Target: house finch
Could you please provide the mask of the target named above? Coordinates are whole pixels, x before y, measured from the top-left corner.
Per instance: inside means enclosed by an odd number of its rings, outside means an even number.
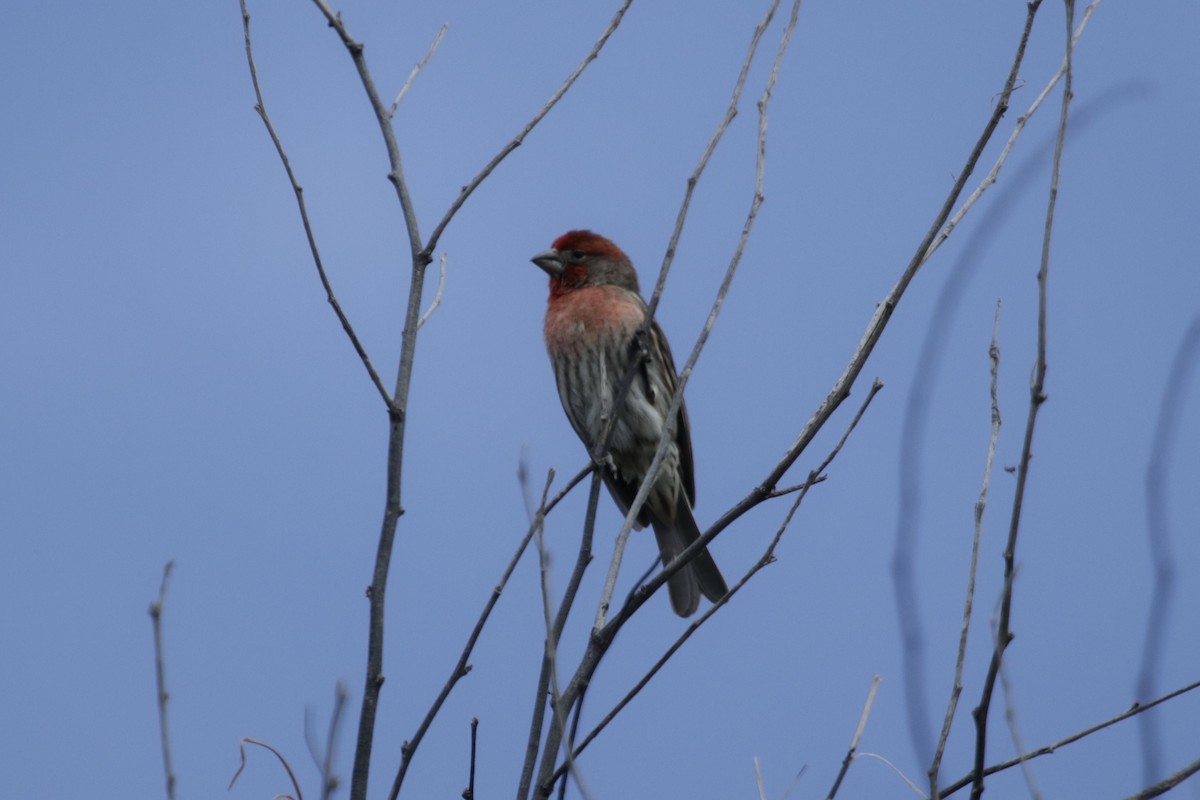
[[[632,360],[641,361],[626,395],[609,441],[611,461],[602,476],[617,505],[626,514],[651,464],[666,421],[667,412],[677,385],[677,374],[665,336],[654,321],[644,351],[634,336],[646,318],[647,306],[639,292],[637,275],[626,254],[608,239],[587,230],[575,230],[555,239],[552,248],[533,257],[532,261],[549,275],[549,295],[544,332],[561,402],[571,424],[591,454],[600,442],[617,390]],[[675,432],[656,480],[637,518],[637,527],[652,526],[664,565],[669,563],[701,535],[692,510],[695,494],[692,450],[686,409],[681,403]],[[667,581],[672,609],[683,618],[696,611],[701,592],[714,603],[729,590],[711,554],[705,548]]]

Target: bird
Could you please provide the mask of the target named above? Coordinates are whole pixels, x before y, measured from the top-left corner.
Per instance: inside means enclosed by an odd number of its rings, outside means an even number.
[[[549,292],[543,332],[560,399],[569,422],[594,458],[613,407],[615,394],[633,358],[639,362],[610,435],[607,461],[601,468],[604,482],[618,507],[626,515],[653,460],[679,379],[667,340],[657,321],[652,321],[644,345],[637,335],[648,313],[631,260],[614,242],[589,230],[571,230],[556,239],[551,248],[530,259],[549,276]],[[636,528],[652,527],[664,567],[702,535],[694,515],[695,491],[693,453],[686,407],[681,401],[674,431],[659,474],[636,518]],[[698,610],[701,594],[715,603],[729,591],[712,554],[705,548],[668,580],[668,596],[674,613],[686,618]]]

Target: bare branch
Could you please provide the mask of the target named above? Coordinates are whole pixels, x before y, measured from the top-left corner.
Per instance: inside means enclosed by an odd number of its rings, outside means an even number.
[[[295,195],[302,223],[313,260],[328,301],[365,368],[373,384],[389,410],[393,408],[393,400],[372,363],[335,294],[321,258],[309,217],[302,187],[298,181],[281,141],[267,112],[259,82],[251,44],[250,19],[246,0],[240,0],[242,14],[245,48],[248,65],[256,100],[255,110],[263,122],[284,168]]]
[[[833,800],[854,758],[871,710],[880,681],[880,676],[876,675],[873,679],[860,719],[851,743],[835,781],[827,796],[827,800]]]
[[[1018,470],[1008,538],[1004,553],[1005,579],[995,645],[985,680],[980,703],[973,712],[976,726],[975,777],[972,787],[972,800],[978,800],[982,796],[986,747],[988,714],[992,695],[1003,657],[1011,637],[1011,610],[1016,547],[1032,451],[1032,444],[1038,412],[1045,401],[1047,293],[1047,279],[1055,209],[1072,92],[1073,73],[1072,69],[1074,0],[1066,0],[1066,68],[1058,132],[1051,172],[1051,182],[1042,245],[1041,262],[1037,278],[1038,292],[1037,355],[1030,390],[1030,403]]]
[[[419,73],[427,66],[436,51],[448,28],[448,23],[443,23],[425,55],[413,68],[389,109],[388,118],[393,118],[400,104],[410,89]]]
[[[960,632],[953,687],[929,773],[931,799],[938,797],[938,779],[940,766],[963,687],[963,671],[975,590],[983,517],[986,504],[999,433],[1002,424],[998,401],[998,373],[1000,354],[998,343],[998,324],[1001,304],[997,299],[993,330],[989,348],[991,413],[991,429],[981,489],[974,511],[974,529],[967,589]]]
[[[169,698],[165,680],[165,661],[162,630],[162,613],[165,600],[168,581],[174,563],[172,559],[164,565],[159,594],[149,607],[149,614],[152,620],[154,644],[156,681],[161,745],[166,783],[166,795],[169,800],[174,800],[176,778],[173,766],[170,742],[167,707]]]

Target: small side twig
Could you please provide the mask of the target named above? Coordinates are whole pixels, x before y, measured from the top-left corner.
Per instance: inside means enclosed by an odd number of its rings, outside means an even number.
[[[463,800],[474,800],[476,766],[478,718],[472,717],[470,725],[470,750],[469,779],[467,788],[462,793]]]
[[[446,269],[447,257],[444,251],[439,260],[439,277],[437,286],[434,297],[426,311],[422,314],[417,323],[418,330],[423,326],[441,304],[445,287],[447,273]]]
[[[448,23],[443,23],[429,48],[421,60],[414,66],[391,106],[388,115],[389,120],[393,117],[402,101],[412,86],[419,73],[427,66],[441,42],[448,28]]]
[[[303,800],[303,796],[297,779],[287,760],[277,749],[263,741],[249,737],[244,737],[239,740],[240,763],[231,780],[228,789],[232,789],[246,765],[246,744],[252,744],[266,749],[273,754],[284,768],[295,791],[294,795],[281,794],[275,797],[280,798],[291,798],[295,800]]]
[[[168,800],[174,800],[176,778],[173,766],[169,733],[167,706],[169,697],[165,681],[165,661],[162,631],[162,613],[165,600],[168,580],[174,564],[171,559],[164,565],[159,594],[149,607],[149,614],[152,620],[154,644],[157,698],[159,717],[161,745],[166,784],[166,793]]]
[[[999,432],[1002,424],[998,400],[998,374],[1000,355],[998,343],[998,327],[1001,303],[997,299],[993,330],[989,347],[990,396],[991,400],[991,429],[982,483],[974,514],[974,529],[966,595],[955,667],[954,683],[929,773],[930,798],[938,798],[938,780],[941,762],[963,688],[963,672],[975,590],[983,518],[995,456]]]
[[[827,800],[833,800],[849,768],[855,757],[858,746],[866,726],[871,709],[881,680],[877,674],[873,679],[863,710],[851,743],[834,783],[827,796]]]
[[[561,637],[585,570],[592,558],[591,548],[600,493],[601,475],[597,469],[593,469],[583,533],[575,565],[557,612],[552,631],[557,640]],[[528,797],[533,783],[543,725],[546,714],[546,699],[549,695],[552,662],[544,653],[536,690],[534,707],[517,796],[522,799]],[[569,702],[562,702],[561,698],[556,698],[551,708],[552,714],[566,713],[577,706],[586,690],[586,685],[580,687],[573,677]],[[545,740],[551,763],[555,759],[561,739],[562,726],[553,720]]]
[[[348,697],[347,689],[342,682],[338,681],[335,688],[335,700],[328,728],[323,754],[312,725],[310,709],[306,706],[304,731],[307,748],[321,776],[322,782],[321,800],[328,800],[340,785],[340,780],[334,771],[335,749],[340,730],[340,724]]]

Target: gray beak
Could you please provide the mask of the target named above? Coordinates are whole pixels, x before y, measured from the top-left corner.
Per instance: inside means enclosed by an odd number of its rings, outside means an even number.
[[[534,256],[531,260],[532,262],[552,277],[560,277],[564,270],[564,264],[558,250],[550,249]]]

